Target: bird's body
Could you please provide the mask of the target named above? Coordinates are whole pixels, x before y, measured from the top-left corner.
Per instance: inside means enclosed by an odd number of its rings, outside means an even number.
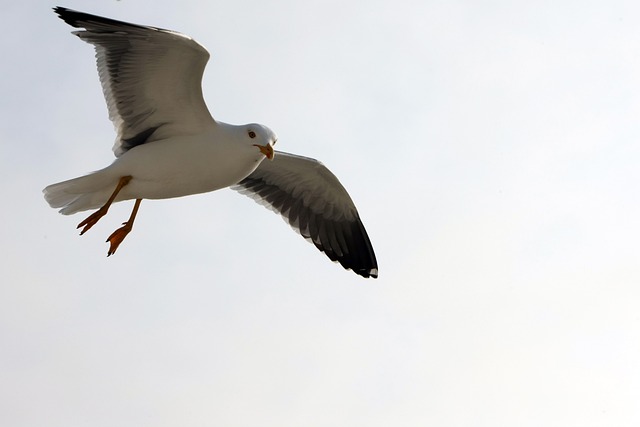
[[[377,277],[378,269],[372,246],[353,202],[336,177],[319,162],[313,159],[275,151],[273,147],[277,140],[275,133],[265,126],[257,124],[231,125],[214,120],[205,105],[200,84],[209,55],[206,49],[189,37],[173,31],[127,23],[58,7],[54,11],[68,24],[85,30],[73,33],[95,46],[99,74],[111,119],[116,127],[117,137],[113,149],[117,159],[110,165],[88,175],[51,185],[43,190],[47,202],[65,214],[100,208],[78,225],[83,234],[104,216],[112,203],[134,199],[135,203],[130,219],[109,237],[111,256],[131,230],[142,199],[167,199],[208,192],[230,187],[259,201],[282,215],[292,227],[333,260],[365,277]]]
[[[128,150],[107,167],[85,176],[66,181],[47,187],[45,197],[52,207],[62,208],[61,213],[70,214],[100,207],[113,191],[120,177],[129,175],[134,177],[117,195],[114,202],[135,199],[166,199],[214,191],[236,184],[253,172],[265,157],[262,153],[250,144],[242,144],[235,135],[245,135],[244,126],[236,126],[218,122],[216,126],[201,134],[171,137],[136,146]],[[262,128],[270,138],[275,138],[272,132],[259,125],[250,125],[252,129]]]

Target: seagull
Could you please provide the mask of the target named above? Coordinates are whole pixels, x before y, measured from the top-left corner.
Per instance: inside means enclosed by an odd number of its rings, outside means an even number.
[[[95,47],[98,71],[109,114],[117,133],[113,149],[116,159],[111,165],[90,174],[47,186],[43,191],[46,202],[66,215],[93,209],[98,209],[77,225],[83,235],[106,214],[113,203],[135,199],[130,218],[108,237],[109,248],[107,256],[114,254],[124,239],[132,230],[142,199],[165,199],[209,192],[228,187],[250,197],[281,215],[295,231],[311,242],[331,260],[365,278],[378,276],[377,262],[372,245],[354,204],[348,193],[333,173],[317,160],[274,150],[278,136],[267,127],[259,124],[233,125],[214,120],[204,102],[201,85],[204,70],[210,55],[206,49],[190,37],[175,31],[123,22],[56,6],[54,12],[70,26],[83,29],[72,33]]]

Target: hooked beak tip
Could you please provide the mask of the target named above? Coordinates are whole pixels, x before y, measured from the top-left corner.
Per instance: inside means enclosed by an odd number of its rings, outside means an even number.
[[[265,155],[269,160],[273,160],[275,153],[273,147],[269,144],[264,145],[254,144],[254,146],[258,147],[261,153]]]

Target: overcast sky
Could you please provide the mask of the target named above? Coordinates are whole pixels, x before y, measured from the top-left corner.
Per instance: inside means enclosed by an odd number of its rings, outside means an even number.
[[[51,2],[11,2],[3,5],[2,74],[0,81],[0,191],[2,195],[0,314],[0,424],[13,427],[146,426],[314,427],[461,426],[640,426],[640,191],[640,6],[637,1],[257,1],[68,1],[64,6],[123,20],[178,30],[195,38],[213,54],[203,81],[205,98],[215,119],[231,123],[263,122],[279,135],[278,149],[320,159],[340,178],[357,205],[378,256],[380,279],[368,281],[333,263],[295,233],[278,216],[231,190],[171,200],[143,201],[134,231],[108,259],[106,237],[128,217],[132,202],[120,203],[82,238],[75,228],[87,213],[66,217],[49,208],[40,192],[46,185],[99,169],[114,161],[111,149],[115,134],[108,118],[90,46],[70,34],[71,29],[51,11]]]

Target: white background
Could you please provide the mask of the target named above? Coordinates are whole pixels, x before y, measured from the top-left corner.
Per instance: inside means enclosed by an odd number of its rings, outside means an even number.
[[[113,257],[106,258],[106,237],[128,217],[132,202],[119,204],[86,235],[79,237],[75,227],[86,214],[63,217],[47,206],[40,191],[47,185],[104,167],[114,159],[110,149],[115,135],[107,116],[90,46],[74,37],[45,1],[11,2],[2,6],[0,105],[1,282],[0,289],[0,424],[13,427],[138,426],[640,426],[640,268],[638,264],[640,151],[640,8],[636,1],[227,1],[68,1],[65,6],[128,21],[174,29],[191,35],[213,53],[203,81],[205,97],[215,118],[232,123],[262,122],[277,131],[278,149],[321,159],[350,190],[377,252],[381,278],[368,281],[342,269],[289,229],[279,217],[231,190],[180,199],[142,202],[135,229]]]

